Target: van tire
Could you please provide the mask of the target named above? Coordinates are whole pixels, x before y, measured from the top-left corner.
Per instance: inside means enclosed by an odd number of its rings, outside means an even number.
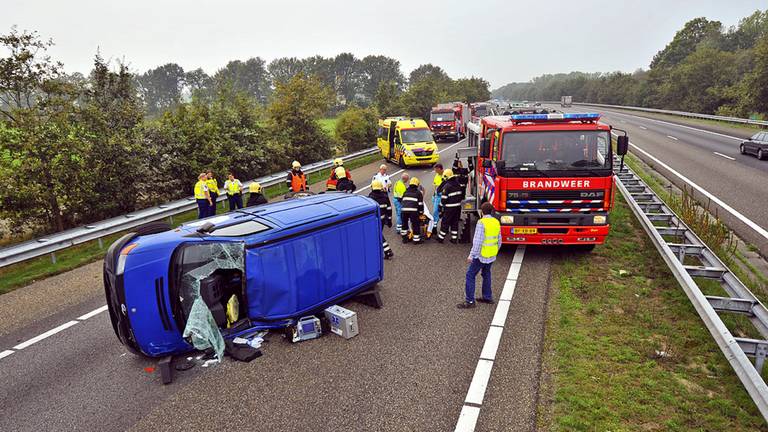
[[[403,155],[401,154],[399,158],[398,163],[399,167],[403,169],[406,169],[407,167],[404,161]]]
[[[140,226],[133,230],[131,230],[140,236],[155,234],[171,230],[172,228],[168,223],[164,222],[151,222]]]

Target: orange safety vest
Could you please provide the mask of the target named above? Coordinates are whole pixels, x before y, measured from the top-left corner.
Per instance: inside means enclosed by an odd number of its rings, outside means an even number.
[[[291,171],[291,188],[293,192],[298,192],[306,190],[306,178],[305,174],[301,173],[300,175],[294,173],[294,171]]]

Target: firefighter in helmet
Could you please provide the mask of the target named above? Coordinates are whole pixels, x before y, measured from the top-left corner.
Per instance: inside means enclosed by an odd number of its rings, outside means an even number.
[[[394,255],[388,243],[383,235],[385,225],[391,228],[392,226],[392,208],[388,194],[384,188],[383,183],[379,180],[373,180],[371,186],[372,192],[367,196],[379,204],[382,230],[382,245],[385,259],[389,259]]]
[[[291,170],[290,170],[286,179],[286,184],[288,188],[290,193],[306,192],[308,190],[306,176],[301,169],[301,164],[297,161],[293,161]]]
[[[351,181],[352,179],[351,172],[344,167],[343,166],[344,161],[340,158],[336,158],[333,162],[333,166],[331,170],[330,176],[326,183],[327,191],[334,191],[339,189],[337,184],[340,177],[345,177]],[[338,173],[340,173],[343,172],[343,175],[339,176]],[[340,167],[343,171],[339,171]]]
[[[256,182],[252,182],[249,187],[249,197],[247,202],[247,206],[249,207],[257,205],[265,204],[268,202],[266,197],[262,194],[262,188],[260,184]]]
[[[407,243],[410,239],[409,232],[409,227],[414,244],[421,244],[421,217],[424,213],[423,194],[419,188],[420,182],[418,178],[414,177],[410,179],[408,187],[403,195],[401,212],[402,216],[402,228],[401,233],[403,243]]]
[[[444,181],[441,191],[440,209],[441,219],[441,223],[440,230],[437,236],[439,242],[443,243],[449,231],[451,236],[450,243],[458,243],[458,230],[461,212],[462,194],[462,188],[457,177],[451,169],[446,169],[444,172],[445,183]]]

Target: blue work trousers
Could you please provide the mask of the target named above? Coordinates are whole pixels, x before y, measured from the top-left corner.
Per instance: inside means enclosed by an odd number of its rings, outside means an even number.
[[[207,199],[196,199],[196,200],[198,207],[198,219],[202,219],[208,217],[209,213],[209,209],[210,207]]]
[[[395,209],[396,219],[396,228],[399,234],[402,226],[402,217],[401,213],[402,207],[402,199],[398,198],[394,198],[393,201]]]
[[[242,194],[238,193],[234,194],[228,195],[229,206],[229,210],[232,211],[243,208]]]
[[[432,212],[434,223],[434,227],[438,227],[438,222],[440,218],[439,215],[439,208],[441,200],[441,195],[437,193],[433,196],[433,203],[432,201],[433,207]]]
[[[482,297],[488,300],[492,300],[491,279],[491,269],[493,262],[485,264],[475,257],[470,264],[466,274],[465,299],[467,303],[475,303],[475,278],[480,271],[482,275]]]

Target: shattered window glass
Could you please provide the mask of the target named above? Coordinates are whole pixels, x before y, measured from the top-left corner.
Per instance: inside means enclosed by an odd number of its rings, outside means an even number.
[[[244,273],[244,258],[245,248],[243,242],[189,244],[184,249],[181,263],[182,267],[179,295],[183,311],[187,318],[187,322],[182,336],[190,339],[194,347],[199,350],[213,349],[219,359],[223,359],[224,347],[224,341],[213,314],[201,295],[201,281],[206,280],[217,272],[224,272],[230,275],[238,275],[241,281]]]

